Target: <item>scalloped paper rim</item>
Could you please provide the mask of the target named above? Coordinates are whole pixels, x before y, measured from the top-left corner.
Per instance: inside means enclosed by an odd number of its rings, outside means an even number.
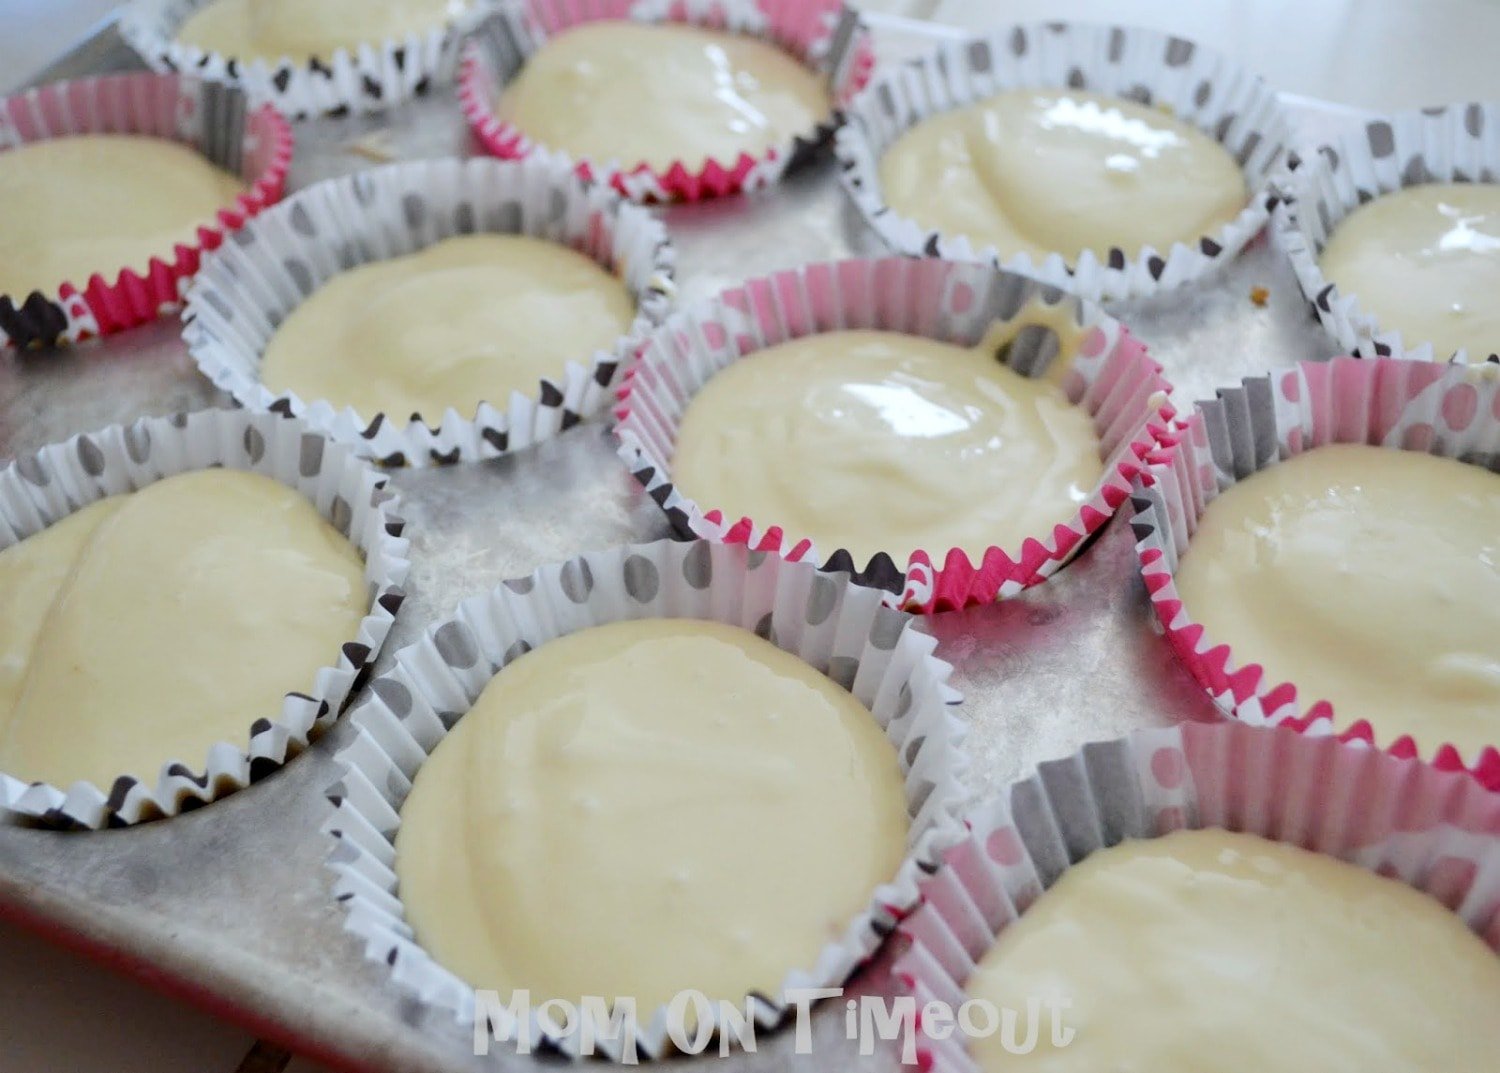
[[[284,57],[272,63],[259,58],[249,63],[181,43],[174,35],[190,13],[214,0],[133,0],[119,19],[119,31],[126,42],[152,70],[163,73],[188,72],[211,81],[239,87],[253,99],[266,102],[285,115],[299,120],[322,116],[335,118],[380,112],[451,81],[459,42],[492,5],[491,0],[476,0],[468,11],[424,33],[333,50],[332,55],[303,62]]]
[[[151,257],[143,275],[128,267],[94,273],[82,286],[67,280],[51,292],[34,291],[26,297],[0,295],[0,346],[45,347],[114,333],[150,321],[178,304],[184,282],[198,270],[201,257],[282,196],[295,142],[288,122],[267,105],[251,111],[239,90],[176,75],[133,72],[51,83],[0,100],[0,151],[40,141],[73,135],[113,133],[163,137],[193,146],[219,167],[238,173],[248,166],[256,171],[247,190],[210,222],[197,228],[195,242],[176,244],[169,259]]]
[[[1015,25],[963,41],[940,45],[933,52],[881,74],[856,98],[834,140],[842,184],[866,220],[892,250],[909,255],[983,261],[1039,279],[1091,300],[1121,300],[1149,295],[1191,282],[1233,259],[1264,227],[1277,194],[1271,181],[1292,131],[1274,89],[1220,54],[1186,39],[1145,29],[1063,22]],[[1246,207],[1230,223],[1189,243],[1175,242],[1164,255],[1150,246],[1134,252],[1111,248],[1103,258],[1087,250],[1071,265],[1057,252],[1036,263],[1026,252],[1005,257],[994,246],[977,246],[966,237],[928,229],[891,209],[882,198],[878,158],[897,136],[929,116],[979,101],[1004,90],[1026,88],[1080,89],[1162,107],[1223,143],[1244,172],[1249,192]]]
[[[538,153],[522,161],[505,162],[484,158],[397,163],[314,184],[267,213],[207,260],[185,298],[183,339],[202,372],[246,408],[299,416],[378,463],[389,466],[443,464],[494,458],[547,439],[604,409],[620,373],[650,328],[662,320],[672,300],[675,254],[663,225],[644,209],[624,203],[608,189],[583,183],[565,160]],[[612,346],[568,362],[539,384],[532,398],[513,391],[509,399],[481,402],[468,417],[450,408],[431,425],[418,417],[380,413],[368,418],[352,409],[267,388],[257,375],[264,348],[286,316],[328,279],[348,268],[408,254],[453,236],[478,233],[518,233],[559,242],[587,255],[625,280],[638,304],[634,322]]]
[[[1333,231],[1348,214],[1372,199],[1412,185],[1431,182],[1500,182],[1500,143],[1492,134],[1500,128],[1500,104],[1468,102],[1396,113],[1366,121],[1357,135],[1347,135],[1332,145],[1322,145],[1306,161],[1293,158],[1291,172],[1273,214],[1273,227],[1290,261],[1303,294],[1326,333],[1343,352],[1359,356],[1436,360],[1432,341],[1407,342],[1398,327],[1382,327],[1374,314],[1361,308],[1356,294],[1344,292],[1322,272],[1318,257]],[[1500,362],[1500,352],[1473,358],[1461,349],[1446,359],[1460,363]]]
[[[382,648],[403,598],[401,587],[410,566],[395,494],[387,489],[388,478],[298,420],[241,411],[210,410],[164,418],[148,418],[77,436],[12,460],[0,473],[0,547],[9,547],[105,496],[131,492],[170,476],[220,465],[270,476],[302,494],[363,553],[371,605],[355,636],[341,646],[337,662],[319,669],[309,692],[288,692],[279,715],[254,720],[243,743],[216,742],[195,770],[179,759],[166,759],[154,788],[126,775],[104,789],[82,780],[65,789],[0,774],[0,811],[53,827],[79,828],[119,827],[174,815],[243,788],[283,765],[306,746],[311,736],[334,721]]]
[[[502,87],[551,34],[570,26],[607,19],[632,19],[653,22],[672,21],[753,35],[792,53],[828,76],[833,113],[815,128],[757,155],[743,154],[730,163],[707,158],[696,166],[680,161],[663,170],[644,163],[580,160],[575,165],[583,178],[609,184],[629,200],[641,202],[693,201],[763,188],[778,181],[787,169],[809,158],[843,120],[843,109],[868,79],[875,62],[872,40],[856,9],[838,0],[588,0],[570,5],[559,0],[529,0],[525,4],[504,5],[482,24],[463,50],[458,77],[458,102],[471,128],[489,153],[502,158],[519,159],[540,146],[494,113],[494,104]]]
[[[1201,513],[1224,488],[1284,457],[1328,443],[1366,443],[1469,460],[1490,458],[1492,467],[1500,466],[1500,370],[1491,365],[1469,366],[1379,358],[1338,357],[1329,362],[1307,362],[1244,380],[1240,386],[1219,390],[1217,399],[1198,403],[1194,413],[1176,425],[1175,451],[1147,472],[1132,491],[1137,556],[1152,607],[1175,653],[1223,711],[1252,725],[1279,725],[1376,747],[1382,743],[1369,721],[1338,719],[1330,702],[1319,700],[1304,709],[1293,682],[1266,682],[1264,670],[1208,636],[1183,604],[1173,581],[1177,561],[1187,549]],[[1405,734],[1383,746],[1394,756],[1428,758],[1440,771],[1464,770],[1490,789],[1500,790],[1500,748],[1489,746],[1467,759],[1450,743],[1420,744]]]
[[[346,910],[345,928],[360,940],[368,959],[388,968],[394,983],[417,1002],[447,1010],[471,1034],[476,1018],[474,989],[427,955],[405,921],[393,866],[400,807],[419,766],[502,666],[549,640],[595,625],[640,618],[701,618],[747,628],[803,659],[850,691],[877,718],[899,756],[912,825],[897,876],[873,890],[869,904],[820,953],[814,965],[789,969],[778,995],[753,995],[756,1022],[767,1029],[784,1019],[787,989],[839,985],[877,949],[896,921],[916,904],[918,879],[935,867],[940,852],[962,835],[956,817],[964,801],[963,721],[950,710],[960,697],[947,683],[952,667],[933,654],[937,642],[917,621],[884,607],[877,594],[842,577],[741,547],[666,540],[588,553],[464,600],[450,620],[430,626],[415,643],[396,654],[394,668],[376,681],[351,719],[355,733],[337,756],[345,772],[327,792],[334,809],[323,827],[334,837],[330,858],[335,894]],[[526,1022],[491,1024],[498,1037],[578,1055],[581,1041],[536,1013]],[[640,1054],[652,1058],[669,1050],[665,1006],[641,1017],[632,1028]],[[616,1061],[633,1061],[630,1050],[600,1040],[600,1051]]]
[[[1052,576],[1129,497],[1132,481],[1160,452],[1160,438],[1176,413],[1166,399],[1171,389],[1144,346],[1119,323],[1093,305],[1038,282],[987,265],[927,259],[889,258],[819,263],[744,282],[669,318],[646,342],[619,392],[615,429],[621,458],[682,535],[740,544],[849,573],[860,583],[883,589],[892,605],[928,613],[1009,597]],[[1107,454],[1103,475],[1075,515],[1013,550],[990,546],[976,565],[962,549],[912,552],[904,569],[887,553],[878,553],[862,568],[841,548],[824,557],[808,539],[772,524],[726,517],[687,498],[671,482],[671,458],[678,423],[689,399],[716,370],[755,351],[806,335],[845,328],[900,331],[963,345],[976,344],[993,322],[1022,316],[1031,302],[1072,305],[1085,334],[1066,390],[1092,416]],[[1037,373],[1046,367],[1039,347],[1011,346],[1004,360]]]
[[[1239,725],[1188,723],[1088,745],[1065,759],[1041,762],[1036,771],[969,813],[966,839],[946,852],[943,868],[923,882],[922,906],[897,927],[910,944],[893,965],[893,976],[920,1009],[933,1000],[956,1008],[966,1000],[965,984],[976,965],[1008,925],[1023,915],[1072,864],[1127,839],[1154,838],[1181,829],[1224,827],[1326,854],[1422,890],[1461,916],[1467,926],[1500,954],[1500,799],[1460,776],[1334,741]],[[925,1073],[980,1073],[957,1031],[936,1037],[911,1024],[902,1042]]]

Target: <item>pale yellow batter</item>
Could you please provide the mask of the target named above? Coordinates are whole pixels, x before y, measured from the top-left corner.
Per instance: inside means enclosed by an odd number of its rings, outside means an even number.
[[[1324,274],[1345,294],[1353,294],[1362,310],[1375,316],[1382,329],[1398,329],[1408,347],[1432,341],[1435,359],[1445,360],[1461,349],[1476,361],[1500,350],[1500,213],[1500,184],[1424,184],[1387,194],[1356,209],[1338,225],[1319,260]]]
[[[1244,178],[1234,159],[1212,137],[1158,109],[1094,94],[1037,90],[1015,90],[926,119],[899,137],[880,158],[880,177],[886,203],[901,215],[950,236],[965,235],[977,246],[994,246],[1004,256],[1025,252],[1037,258],[1056,251],[1071,261],[1086,249],[1103,258],[1112,246],[1131,256],[1146,245],[1159,250],[1212,233],[1238,215],[1248,201]]]
[[[239,178],[215,167],[195,149],[164,139],[126,135],[84,135],[39,141],[0,153],[0,293],[17,299],[38,290],[51,295],[65,281],[83,290],[96,272],[112,284],[121,267],[144,274],[152,256],[171,262],[175,243],[196,243],[196,228],[214,223],[217,211],[231,207],[245,186]]]
[[[85,779],[106,790],[122,774],[153,785],[163,764],[176,759],[201,772],[209,746],[220,741],[243,743],[254,720],[279,717],[284,693],[310,689],[317,669],[335,660],[341,643],[354,637],[368,602],[360,555],[300,494],[269,478],[224,468],[182,474],[92,506],[0,554],[0,772],[64,787]]]
[[[550,642],[504,668],[421,768],[403,808],[395,852],[400,895],[419,943],[441,963],[478,988],[531,990],[532,999],[633,996],[643,1017],[686,987],[738,1002],[751,989],[775,995],[789,969],[812,966],[821,948],[867,906],[874,888],[894,877],[903,854],[908,820],[897,756],[873,717],[852,696],[797,658],[744,630],[703,620],[645,620],[595,627]]]
[[[844,331],[809,336],[750,355],[714,375],[691,402],[682,421],[672,464],[673,483],[706,510],[719,508],[729,522],[747,516],[761,526],[779,525],[794,539],[811,538],[822,555],[846,548],[861,566],[880,550],[904,566],[911,551],[925,549],[938,560],[952,547],[962,548],[974,562],[992,545],[1016,551],[1027,537],[1044,537],[1071,519],[1103,473],[1100,442],[1085,411],[1071,404],[1051,376],[1027,379],[993,357],[1003,336],[994,333],[972,350],[894,332]],[[1071,343],[1066,341],[1048,373],[1063,369]]]
[[[411,255],[368,264],[334,276],[288,316],[267,345],[261,370],[262,381],[274,392],[292,391],[305,400],[327,399],[337,407],[352,406],[365,420],[385,412],[405,421],[414,412],[436,423],[448,407],[471,417],[482,400],[504,411],[513,390],[534,397],[542,377],[559,380],[568,361],[588,363],[597,349],[609,349],[629,328],[636,309],[626,285],[591,259],[557,243],[511,235],[485,234],[450,238]]]
[[[1355,445],[1328,445],[1281,462],[1231,487],[1210,505],[1175,576],[1184,607],[1216,643],[1228,642],[1238,662],[1263,664],[1270,684],[1292,681],[1305,708],[1321,698],[1333,702],[1340,725],[1367,718],[1384,744],[1409,733],[1428,750],[1450,741],[1471,759],[1483,746],[1500,744],[1500,476],[1476,466],[1414,452]]]
[[[832,112],[829,94],[820,77],[788,53],[753,37],[684,25],[609,21],[583,24],[555,36],[531,57],[498,99],[496,113],[537,142],[581,159],[632,166],[643,162],[660,171],[678,160],[695,170],[707,157],[729,166],[742,154],[756,155],[799,134],[808,134]]]
[[[1011,1042],[1024,1043],[1028,997],[1072,999],[1061,1023],[1077,1032],[1067,1046],[1054,1047],[1049,1018],[1041,1018],[1036,1048],[1030,1054],[1007,1054],[1000,1034],[969,1043],[980,1069],[991,1071],[1174,1073],[1445,1073],[1493,1071],[1500,1048],[1500,957],[1440,903],[1404,884],[1299,848],[1220,830],[1201,830],[1130,843],[1096,853],[1072,868],[999,938],[969,980],[968,995],[1019,1011],[1019,1031]]]
[[[192,13],[176,32],[179,43],[246,62],[261,60],[271,64],[286,58],[302,65],[312,58],[327,60],[335,50],[423,35],[450,22],[468,5],[462,0],[214,0]]]

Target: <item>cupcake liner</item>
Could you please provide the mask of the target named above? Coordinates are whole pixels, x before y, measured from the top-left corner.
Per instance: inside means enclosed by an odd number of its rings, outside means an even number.
[[[335,810],[325,825],[336,841],[328,864],[336,874],[334,891],[347,910],[346,928],[362,941],[368,958],[389,966],[394,983],[417,1001],[451,1011],[465,1032],[474,1030],[474,990],[424,952],[404,919],[393,863],[399,812],[416,771],[501,666],[548,640],[596,625],[631,619],[673,617],[709,619],[751,629],[835,679],[871,710],[900,755],[912,823],[904,860],[895,878],[873,891],[868,907],[825,947],[815,964],[789,970],[778,995],[756,995],[755,1016],[762,1028],[778,1023],[786,1010],[786,989],[838,985],[877,948],[895,921],[915,903],[918,879],[957,836],[956,813],[963,799],[962,722],[949,709],[959,697],[946,683],[952,667],[933,656],[935,641],[909,618],[882,606],[878,595],[841,577],[740,547],[663,540],[587,554],[465,600],[451,620],[427,629],[420,640],[397,654],[394,669],[377,680],[351,720],[356,734],[338,755],[345,773],[327,792]],[[576,1056],[580,1039],[534,1013],[545,996],[536,996],[530,1020],[492,1025],[500,1038],[519,1041],[524,1052],[543,1044]],[[665,1009],[641,1013],[634,1030],[641,1055],[656,1056],[668,1048]],[[601,1048],[616,1060],[633,1061],[630,1049],[600,1041]]]
[[[1500,128],[1500,105],[1474,102],[1397,113],[1369,121],[1355,134],[1348,135],[1303,160],[1291,158],[1292,172],[1273,217],[1273,226],[1290,260],[1302,290],[1320,323],[1342,351],[1360,356],[1500,362],[1498,354],[1435,354],[1431,340],[1405,339],[1395,326],[1381,326],[1373,314],[1360,308],[1357,294],[1343,292],[1322,270],[1318,260],[1331,234],[1352,211],[1377,197],[1410,186],[1434,182],[1496,182],[1500,175],[1500,143],[1492,134]]]
[[[106,496],[135,491],[172,475],[221,466],[269,476],[301,493],[363,553],[371,606],[354,637],[342,645],[335,661],[319,670],[309,692],[288,692],[279,713],[268,712],[248,727],[244,741],[216,743],[204,757],[165,758],[154,787],[127,775],[102,788],[82,780],[65,789],[42,783],[29,783],[0,772],[0,814],[64,828],[122,827],[191,810],[260,779],[298,754],[316,732],[332,722],[376,658],[403,599],[402,585],[409,567],[395,495],[387,489],[388,478],[355,459],[348,448],[331,443],[303,423],[274,415],[213,410],[138,421],[81,435],[16,459],[0,471],[0,549],[17,543]]]
[[[1244,380],[1241,387],[1221,389],[1216,400],[1199,403],[1196,412],[1177,426],[1176,451],[1154,466],[1133,491],[1138,556],[1153,609],[1178,657],[1223,710],[1253,725],[1285,725],[1317,735],[1337,734],[1340,740],[1380,745],[1369,722],[1339,719],[1327,700],[1299,697],[1296,684],[1270,681],[1259,664],[1239,662],[1254,653],[1236,653],[1208,636],[1181,601],[1173,581],[1179,558],[1186,552],[1203,511],[1225,488],[1281,460],[1328,443],[1369,444],[1454,458],[1492,469],[1500,465],[1500,370],[1398,360],[1340,357],[1328,362],[1308,362]],[[1466,770],[1490,789],[1500,789],[1500,752],[1492,745],[1467,758],[1452,744],[1401,737],[1386,746],[1397,757],[1428,756],[1439,770]]]
[[[1128,497],[1132,480],[1145,467],[1174,412],[1165,399],[1170,388],[1144,346],[1113,318],[1055,288],[982,264],[890,258],[813,264],[745,283],[673,316],[647,340],[638,363],[628,371],[616,410],[620,456],[682,535],[736,543],[853,574],[856,581],[884,590],[892,605],[930,613],[1011,596],[1055,573]],[[678,427],[693,396],[714,373],[747,354],[802,336],[841,329],[871,329],[903,332],[965,346],[977,344],[994,322],[1026,322],[1033,303],[1069,308],[1086,333],[1062,385],[1069,398],[1091,416],[1107,460],[1102,478],[1073,517],[1009,550],[991,546],[975,564],[962,549],[917,550],[903,568],[887,552],[878,553],[862,569],[843,548],[824,553],[799,534],[785,532],[770,519],[728,518],[710,504],[693,503],[672,484],[671,465]],[[1026,376],[1042,375],[1058,351],[1056,333],[1047,329],[1024,333],[997,358]]]
[[[362,44],[354,49],[335,49],[331,55],[304,61],[283,57],[273,63],[260,59],[247,62],[181,43],[175,36],[191,14],[215,0],[133,0],[121,16],[118,29],[127,43],[148,66],[159,72],[190,72],[207,80],[239,87],[255,101],[268,103],[284,114],[299,120],[321,116],[341,117],[382,111],[451,81],[460,39],[489,8],[489,0],[476,0],[463,15],[420,34]]]
[[[386,466],[419,465],[492,458],[543,440],[604,408],[619,369],[670,305],[674,254],[662,225],[646,211],[623,203],[608,189],[585,184],[564,160],[541,154],[520,162],[440,160],[395,164],[316,184],[264,215],[204,263],[203,271],[186,296],[184,340],[203,373],[248,409],[296,415]],[[539,383],[536,396],[486,400],[465,416],[452,409],[422,419],[412,414],[369,414],[269,389],[259,379],[264,348],[287,315],[332,276],[355,266],[409,254],[455,235],[480,232],[516,233],[560,243],[585,254],[623,278],[638,303],[631,329],[609,349],[576,356]]]
[[[1134,298],[1183,285],[1232,260],[1266,223],[1274,198],[1269,184],[1291,130],[1273,89],[1223,56],[1191,41],[1143,29],[1051,22],[1011,27],[965,41],[946,44],[926,56],[883,73],[855,99],[834,142],[843,185],[869,224],[894,251],[910,255],[987,261],[1097,300]],[[1244,211],[1220,229],[1164,251],[1110,249],[1103,259],[1087,250],[1070,265],[1059,251],[1037,263],[1026,253],[1004,256],[992,246],[978,246],[964,236],[929,230],[885,204],[879,176],[879,158],[898,136],[930,116],[981,101],[1002,91],[1027,88],[1087,90],[1160,107],[1214,137],[1240,163],[1250,192]]]
[[[463,50],[458,79],[460,104],[469,124],[488,152],[503,158],[523,157],[538,147],[523,132],[497,117],[494,107],[501,90],[550,36],[575,25],[602,20],[670,21],[751,35],[785,50],[826,77],[833,103],[833,114],[815,128],[757,155],[743,153],[735,160],[677,161],[663,171],[641,162],[583,160],[576,163],[581,176],[609,184],[634,201],[691,201],[761,188],[776,182],[788,168],[807,160],[842,120],[843,109],[868,79],[875,60],[870,34],[854,8],[834,0],[526,0],[500,7],[484,21]]]
[[[196,232],[195,239],[151,259],[143,276],[133,268],[104,265],[87,280],[61,281],[55,290],[0,296],[0,347],[44,347],[117,332],[153,319],[178,303],[185,280],[197,271],[203,252],[218,248],[224,238],[281,197],[293,149],[293,137],[288,123],[271,108],[250,109],[240,91],[185,77],[140,72],[57,82],[0,99],[0,151],[55,138],[88,134],[134,134],[169,139],[192,146],[215,165],[243,177],[250,187]]]
[[[922,905],[898,927],[911,945],[896,961],[893,972],[921,1007],[933,999],[958,1006],[975,965],[1007,925],[1023,914],[1071,866],[1094,852],[1125,840],[1157,837],[1179,829],[1222,827],[1313,850],[1406,883],[1446,904],[1493,949],[1500,950],[1500,799],[1461,776],[1333,741],[1238,725],[1189,723],[1086,746],[1067,759],[1051,761],[969,815],[967,838],[947,851],[943,868],[923,882]],[[978,1073],[958,1033],[939,1041],[918,1029],[902,1045],[928,1073]]]

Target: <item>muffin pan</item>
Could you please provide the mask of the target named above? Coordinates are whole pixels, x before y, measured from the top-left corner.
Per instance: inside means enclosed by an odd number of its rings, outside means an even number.
[[[543,1069],[539,1059],[497,1042],[483,1059],[450,1013],[408,999],[343,929],[343,911],[332,895],[325,789],[339,778],[334,756],[353,736],[344,719],[294,762],[258,783],[193,813],[127,830],[85,836],[0,825],[0,912],[230,1016],[266,1036],[348,1068],[425,1073]],[[1154,630],[1127,519],[1115,519],[1057,575],[1005,602],[931,616],[922,625],[935,635],[964,704],[967,791],[992,796],[1042,761],[1072,754],[1082,743],[1138,730],[1219,719],[1213,703]],[[451,615],[462,599],[574,555],[667,536],[668,519],[617,458],[604,422],[592,419],[531,450],[490,462],[393,472],[411,543],[407,596],[374,672],[389,671],[393,654]],[[1284,256],[1261,238],[1215,276],[1171,294],[1106,307],[1148,345],[1183,403],[1268,367],[1333,355],[1333,345],[1313,318]],[[0,457],[13,457],[114,422],[229,403],[194,369],[173,322],[164,321],[60,353],[7,357],[0,365]],[[680,301],[693,303],[740,281],[813,262],[886,253],[841,189],[827,154],[762,195],[661,210],[677,250]],[[292,190],[384,160],[466,155],[475,149],[452,93],[442,90],[378,119],[296,123],[299,150],[288,178]],[[796,1054],[791,1030],[761,1031],[756,1053],[692,1059],[683,1067],[723,1070],[853,1070],[871,1066],[844,1033],[844,1005],[825,1002],[812,1016],[813,1054]],[[1363,122],[1356,113],[1289,101],[1295,144],[1305,151]],[[949,32],[871,19],[879,56],[886,64],[928,50]],[[118,37],[108,32],[75,55],[88,66],[50,72],[54,78],[127,67],[137,62]],[[861,991],[890,995],[897,991],[889,943],[855,980]]]

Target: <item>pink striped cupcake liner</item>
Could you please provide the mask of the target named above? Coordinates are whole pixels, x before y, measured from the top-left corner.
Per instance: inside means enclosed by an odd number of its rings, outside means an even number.
[[[1094,306],[1036,281],[981,264],[900,258],[818,263],[748,281],[671,318],[645,340],[638,362],[627,371],[615,411],[619,453],[639,482],[666,512],[679,535],[742,545],[852,574],[858,582],[885,590],[891,605],[929,613],[1010,597],[1061,569],[1129,496],[1132,484],[1157,457],[1174,412],[1167,400],[1170,387],[1146,349],[1124,326]],[[846,549],[816,549],[811,541],[766,519],[730,518],[709,504],[696,504],[672,484],[672,461],[678,428],[692,398],[713,374],[748,354],[806,335],[848,329],[897,331],[966,346],[977,344],[994,322],[1024,321],[1033,303],[1068,308],[1085,333],[1077,353],[1060,359],[1056,332],[1039,324],[1027,328],[997,357],[1025,376],[1041,375],[1055,358],[1072,363],[1062,385],[1071,401],[1091,415],[1105,458],[1104,474],[1074,516],[1012,548],[988,547],[976,562],[958,548],[913,551],[904,566],[882,551],[861,567]]]
[[[943,867],[922,883],[922,904],[896,929],[910,944],[892,966],[899,985],[921,1007],[933,1000],[959,1006],[975,966],[1009,924],[1023,915],[1067,869],[1090,854],[1128,839],[1156,838],[1180,829],[1225,828],[1312,850],[1405,883],[1446,905],[1500,954],[1500,795],[1489,793],[1465,776],[1334,740],[1230,723],[1187,723],[1086,746],[1069,758],[1041,763],[1036,772],[967,816],[968,837],[945,853]],[[906,1057],[927,1073],[978,1073],[958,1032],[936,1039],[917,1019],[902,1042]]]
[[[1382,745],[1397,758],[1427,757],[1441,771],[1466,771],[1490,789],[1500,789],[1500,751],[1492,745],[1467,758],[1451,743],[1418,742],[1408,735],[1383,744],[1368,721],[1338,715],[1329,701],[1300,695],[1296,683],[1271,681],[1260,666],[1209,637],[1182,601],[1173,582],[1176,568],[1209,504],[1227,487],[1281,460],[1325,444],[1352,443],[1423,452],[1494,468],[1500,464],[1500,379],[1494,369],[1383,358],[1338,357],[1326,362],[1307,362],[1244,380],[1241,386],[1220,390],[1217,399],[1199,403],[1194,414],[1176,425],[1172,450],[1150,468],[1133,491],[1137,553],[1153,610],[1176,654],[1223,711],[1254,725],[1280,725],[1370,746]]]
[[[26,295],[0,295],[0,347],[44,347],[118,332],[151,320],[176,306],[189,278],[197,271],[203,252],[215,249],[252,217],[281,198],[293,150],[293,136],[288,122],[267,105],[252,110],[240,90],[173,74],[129,73],[53,83],[0,100],[0,152],[43,140],[86,134],[132,134],[170,139],[194,147],[217,166],[244,177],[249,189],[197,229],[195,240],[160,252],[141,273],[130,267],[103,265],[86,280],[60,281],[54,290]]]
[[[836,0],[545,0],[528,0],[500,7],[486,19],[462,50],[458,80],[458,98],[469,125],[489,153],[504,158],[522,158],[538,146],[525,133],[497,117],[493,108],[502,88],[550,36],[584,23],[605,20],[670,21],[751,35],[785,50],[827,78],[834,111],[824,123],[758,155],[744,153],[734,160],[677,161],[663,171],[641,162],[583,160],[576,162],[580,176],[610,184],[625,197],[638,201],[693,201],[762,188],[779,180],[783,172],[809,158],[842,121],[843,109],[868,79],[875,63],[872,41],[855,8]]]

